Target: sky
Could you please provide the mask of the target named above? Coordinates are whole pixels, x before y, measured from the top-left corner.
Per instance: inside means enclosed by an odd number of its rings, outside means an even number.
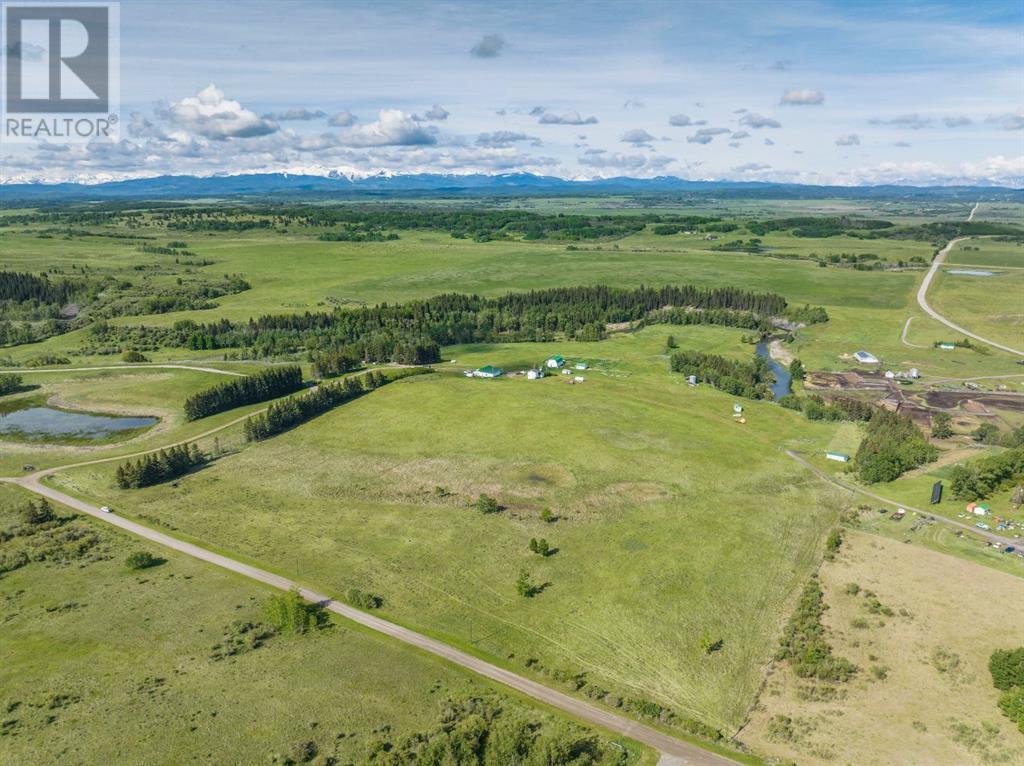
[[[120,5],[121,135],[119,141],[0,147],[0,181],[100,181],[171,174],[205,175],[264,172],[360,175],[418,173],[531,173],[571,178],[676,176],[695,180],[724,179],[851,185],[888,183],[1024,185],[1024,2],[890,2],[758,1],[590,2],[352,1],[209,2],[124,0]]]

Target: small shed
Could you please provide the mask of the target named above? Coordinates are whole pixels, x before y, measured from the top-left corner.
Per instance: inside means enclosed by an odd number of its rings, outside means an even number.
[[[879,360],[875,356],[868,352],[863,350],[861,350],[854,353],[854,358],[859,362],[866,364],[879,364]]]
[[[955,350],[956,346],[954,343],[946,342],[941,342],[936,345],[941,350]]]
[[[589,365],[585,362],[580,361],[582,362],[577,362],[574,366],[576,370],[587,370]]]
[[[850,456],[847,454],[834,451],[826,451],[826,459],[838,462],[847,463],[850,461]]]
[[[937,504],[941,502],[943,491],[943,486],[942,481],[938,481],[933,484],[931,499],[931,504]]]
[[[495,367],[491,365],[487,365],[476,370],[474,374],[475,377],[484,378],[495,378],[500,377],[503,373],[503,369]]]
[[[560,355],[556,355],[546,360],[546,366],[551,369],[560,368],[564,366],[565,362],[564,358]]]
[[[538,368],[536,369],[531,369],[527,371],[527,378],[530,380],[540,379],[546,377],[543,369]]]

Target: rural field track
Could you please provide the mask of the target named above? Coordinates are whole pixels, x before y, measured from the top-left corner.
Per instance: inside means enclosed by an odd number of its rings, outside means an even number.
[[[154,364],[131,364],[96,366],[69,368],[8,368],[5,372],[33,373],[93,371],[129,369],[172,369],[189,370],[223,375],[245,377],[246,373],[237,372],[202,366],[170,363],[165,364],[158,363]]]
[[[992,542],[1018,547],[1022,545],[1022,541],[1015,539],[1001,536],[958,521],[953,520],[907,504],[893,500],[845,482],[834,477],[812,464],[796,451],[790,450],[785,450],[786,454],[808,469],[820,478],[845,490],[865,496],[894,507],[899,507],[915,512],[920,516],[933,517],[936,522],[952,526],[985,538]]]
[[[929,316],[959,333],[1011,354],[1024,357],[1024,351],[1019,350],[993,341],[976,334],[952,322],[931,308],[927,301],[926,293],[934,277],[942,265],[947,255],[957,243],[970,239],[970,237],[959,237],[951,240],[936,255],[917,292],[917,301],[920,306]],[[972,221],[980,203],[976,203],[972,209],[967,219],[968,222]],[[906,325],[904,331],[904,343],[906,331]]]
[[[907,340],[907,335],[911,321],[912,321],[913,317],[908,317],[903,328],[901,336],[901,340],[904,345],[915,348],[926,348],[928,347],[912,343]]]
[[[661,754],[660,766],[738,766],[738,762],[558,691],[421,634],[354,608],[299,585],[292,580],[173,537],[112,513],[103,513],[99,507],[73,497],[42,483],[42,479],[64,470],[129,459],[204,438],[231,427],[264,410],[258,410],[182,441],[130,454],[101,458],[43,469],[22,477],[0,477],[0,481],[16,485],[139,537],[281,590],[296,590],[308,601],[319,604],[330,611],[401,642],[433,654],[582,720],[650,746]],[[191,369],[231,375],[241,374],[184,365],[139,365],[139,367],[163,367],[175,369]],[[119,364],[108,369],[120,369],[128,366]]]
[[[649,746],[662,754],[662,763],[683,766],[738,766],[738,762],[553,689],[409,629],[346,605],[325,595],[301,586],[295,581],[173,537],[112,513],[104,513],[98,507],[42,484],[40,479],[60,468],[37,472],[29,476],[0,478],[76,511],[89,515],[136,536],[281,590],[297,590],[303,598],[343,617],[408,645],[435,655],[584,721]]]

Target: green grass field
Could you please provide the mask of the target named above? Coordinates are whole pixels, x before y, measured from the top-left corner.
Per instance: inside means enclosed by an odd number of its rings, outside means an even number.
[[[837,517],[837,508],[778,447],[824,448],[835,427],[814,424],[768,403],[748,403],[748,424],[732,424],[732,398],[706,388],[692,389],[666,372],[662,327],[593,344],[564,344],[558,351],[590,360],[585,383],[570,387],[563,378],[467,380],[457,372],[489,361],[514,371],[550,353],[550,345],[456,348],[451,372],[404,381],[214,464],[178,484],[134,492],[114,490],[111,465],[77,469],[55,479],[64,490],[103,500],[125,513],[260,561],[339,595],[352,585],[383,594],[387,615],[521,668],[532,657],[547,668],[587,673],[589,680],[618,695],[642,695],[724,728],[737,727],[756,692],[775,635],[798,586],[819,560],[821,541]],[[746,354],[736,330],[676,327],[679,345]],[[520,567],[551,586],[535,599],[518,598],[512,584]],[[489,518],[469,507],[481,492],[495,496],[507,509]],[[530,555],[526,542],[543,535],[559,550],[546,560]],[[705,631],[724,638],[724,650],[707,657],[699,644]],[[543,524],[538,515],[548,506],[561,520]]]
[[[951,265],[944,268],[937,274],[929,294],[929,301],[933,308],[954,322],[982,336],[1018,349],[1024,348],[1024,247],[1018,244],[975,239],[962,243],[952,254]],[[957,270],[989,271],[991,276],[952,273]],[[964,251],[965,246],[973,249]]]
[[[314,741],[320,754],[318,762],[365,763],[375,742],[397,743],[410,734],[435,730],[448,703],[479,698],[552,727],[563,721],[433,657],[410,650],[342,620],[332,620],[327,628],[305,636],[274,635],[258,648],[216,660],[214,649],[234,621],[260,622],[260,605],[271,590],[176,553],[147,548],[166,559],[160,566],[140,571],[128,571],[123,560],[141,545],[98,522],[82,520],[101,540],[85,557],[67,562],[35,562],[0,577],[3,614],[0,623],[0,704],[4,709],[0,741],[0,761],[7,763],[111,763],[124,761],[158,764],[205,763],[266,763],[288,756],[297,743]],[[13,509],[25,496],[0,486],[0,528],[15,523]],[[651,753],[627,741],[615,739],[629,753],[628,763],[653,763]]]
[[[352,586],[383,596],[382,615],[542,681],[615,706],[618,699],[652,701],[732,734],[746,722],[798,593],[822,561],[824,540],[857,499],[817,479],[783,452],[795,448],[822,466],[824,449],[855,453],[861,434],[856,424],[818,423],[768,402],[743,401],[746,425],[733,421],[734,398],[668,373],[668,335],[682,347],[746,360],[754,352],[741,330],[707,326],[654,326],[593,343],[483,344],[445,348],[433,374],[401,380],[260,444],[244,444],[240,423],[199,440],[213,461],[171,484],[124,492],[115,487],[113,461],[59,472],[53,486],[153,526],[288,576],[339,598]],[[769,255],[714,251],[711,247],[749,234],[657,236],[650,229],[620,239],[589,242],[475,241],[406,230],[397,242],[320,242],[315,228],[237,234],[168,232],[148,218],[130,233],[149,240],[85,236],[41,238],[41,226],[0,227],[0,268],[63,273],[85,263],[92,275],[125,275],[166,287],[178,280],[241,273],[253,289],[217,299],[218,308],[114,319],[112,323],[162,327],[183,319],[206,321],[417,299],[451,291],[495,296],[512,290],[591,284],[729,286],[780,293],[793,305],[825,306],[831,321],[798,329],[790,349],[811,370],[850,370],[853,351],[870,350],[888,370],[917,367],[928,380],[1023,373],[1009,354],[934,350],[950,331],[921,312],[914,297],[924,268],[871,270],[818,266],[811,256],[872,253],[888,264],[932,256],[932,243],[839,236],[819,239],[772,233],[762,238]],[[198,710],[245,709],[243,695],[276,694],[257,738],[229,740],[238,763],[285,748],[314,719],[333,732],[348,718],[361,743],[385,722],[402,732],[430,728],[442,691],[462,696],[484,685],[338,622],[328,637],[279,639],[229,665],[205,666],[200,648],[230,620],[222,612],[251,614],[258,588],[172,557],[146,576],[126,575],[114,559],[90,564],[72,587],[69,570],[34,564],[0,580],[0,588],[36,592],[44,580],[87,604],[111,593],[163,626],[158,645],[141,647],[146,624],[132,623],[123,641],[134,659],[117,669],[108,655],[69,657],[96,667],[98,698],[117,688],[111,719],[126,721],[124,737],[156,720],[153,753],[185,735],[167,726],[190,714],[190,693]],[[127,442],[94,446],[2,444],[0,475],[126,454],[200,436],[260,408],[258,404],[189,423],[180,415],[184,397],[223,379],[209,372],[157,369],[57,372],[21,368],[30,396],[75,409],[157,415],[161,423]],[[972,239],[982,249],[955,252],[950,261],[1005,269],[998,278],[938,277],[929,296],[934,306],[965,326],[1014,344],[1018,245]],[[737,216],[860,214],[906,223],[965,219],[970,204],[821,201],[731,201],[716,210]],[[58,676],[67,642],[46,646],[58,623],[11,633],[12,681],[32,688]],[[556,353],[589,363],[578,386],[559,374],[536,382],[511,374],[497,380],[466,379],[461,371],[492,363],[514,374]],[[90,337],[85,329],[2,352],[17,363],[44,353],[66,355],[74,365],[117,364],[120,356],[79,353]],[[912,542],[1018,574],[1020,567],[932,525],[914,535]],[[149,662],[182,690],[157,696],[164,706],[140,715],[129,678]],[[540,211],[637,213],[636,200],[520,200],[513,204]],[[877,491],[918,506],[945,464],[927,467]],[[309,700],[285,716],[276,711],[317,683],[317,663],[344,670],[315,713]],[[187,736],[178,761],[203,760],[220,726],[238,722],[220,713]],[[251,371],[256,363],[224,362],[223,351],[160,350],[152,361],[191,361],[230,370]],[[137,248],[177,239],[213,265],[186,267]],[[856,523],[876,536],[908,537],[888,522],[865,514]],[[98,762],[121,740],[83,742],[79,761]],[[516,594],[515,579],[522,569],[542,591],[529,600]],[[473,507],[481,493],[496,497],[503,511],[487,516]],[[528,551],[529,540],[544,537],[557,552],[543,558]],[[105,626],[83,608],[84,633],[93,639]],[[191,619],[204,631],[171,636],[171,625]],[[198,608],[188,594],[202,580],[211,595]],[[73,746],[66,735],[46,744],[45,756]],[[715,208],[678,205],[678,212],[711,214]],[[346,737],[338,754],[359,762]],[[369,682],[376,675],[393,684],[383,693]],[[956,503],[936,510],[955,517]],[[988,296],[994,282],[1010,289]],[[97,225],[98,234],[126,231]],[[107,546],[128,545],[109,534]],[[558,519],[542,522],[545,507]]]

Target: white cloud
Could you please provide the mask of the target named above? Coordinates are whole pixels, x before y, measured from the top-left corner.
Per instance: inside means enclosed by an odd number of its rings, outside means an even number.
[[[780,128],[781,124],[776,120],[756,113],[751,112],[745,114],[740,120],[740,124],[745,125],[754,129],[766,128]]]
[[[686,138],[687,142],[692,143],[702,144],[706,145],[712,142],[715,136],[730,133],[729,129],[723,128],[701,128],[694,134]]]
[[[946,116],[942,119],[946,126],[951,128],[967,126],[972,124],[972,119],[966,116]]]
[[[576,125],[595,124],[599,122],[595,116],[591,116],[584,118],[576,111],[569,111],[559,114],[544,111],[540,116],[539,124]]]
[[[279,121],[310,121],[327,117],[327,114],[321,110],[310,110],[303,107],[291,108],[283,112],[267,114],[263,116],[265,119]]]
[[[499,130],[491,133],[483,133],[479,135],[476,140],[476,146],[499,148],[503,148],[511,146],[518,142],[533,142],[534,145],[540,145],[540,139],[521,132],[516,132]]]
[[[437,144],[436,128],[424,126],[410,115],[395,109],[380,110],[378,121],[356,126],[340,136],[341,142],[349,146],[361,147],[384,146],[420,146]]]
[[[732,132],[730,138],[734,140],[738,140],[748,138],[750,137],[750,133],[744,130]]]
[[[633,109],[641,109],[646,107],[645,103],[635,98],[630,98],[624,103],[622,108],[626,110]]]
[[[764,137],[764,145],[767,146],[774,146],[775,142],[771,139],[766,137],[765,139]]]
[[[332,115],[328,121],[328,124],[334,127],[350,127],[358,122],[358,118],[349,110],[343,110]]]
[[[853,146],[860,146],[860,138],[858,134],[846,134],[835,139],[835,145],[844,147]]]
[[[279,130],[277,123],[242,107],[239,102],[225,98],[224,93],[211,83],[195,97],[187,97],[165,108],[161,114],[169,121],[193,134],[215,140],[224,140],[232,138],[249,138],[267,135]]]
[[[772,169],[772,166],[767,164],[752,162],[739,165],[732,168],[733,172],[744,174],[759,173]]]
[[[821,91],[810,89],[788,89],[783,94],[780,100],[780,105],[790,105],[794,106],[803,105],[820,105],[824,103],[825,97]]]
[[[898,115],[887,118],[871,118],[868,122],[873,125],[885,125],[916,130],[922,129],[928,127],[932,124],[932,118],[924,117],[916,113]]]
[[[677,114],[669,117],[669,125],[675,127],[699,126],[707,124],[705,120],[701,120],[693,121],[688,115],[682,114]]]
[[[500,35],[494,34],[488,34],[481,39],[477,44],[472,47],[470,51],[471,55],[477,58],[494,58],[500,56],[504,49],[506,44],[505,40]]]
[[[643,129],[633,129],[621,134],[620,141],[637,145],[648,144],[657,138]]]
[[[440,105],[434,104],[431,109],[424,113],[424,119],[431,121],[443,121],[448,119],[450,113]]]
[[[998,125],[998,127],[1004,130],[1020,130],[1024,129],[1024,112],[1019,111],[1017,112],[991,116],[986,119],[986,122]]]
[[[612,153],[599,149],[590,149],[577,159],[581,166],[593,168],[628,172],[634,174],[642,175],[662,171],[668,166],[675,162],[674,158],[666,157],[662,155],[649,155]]]

